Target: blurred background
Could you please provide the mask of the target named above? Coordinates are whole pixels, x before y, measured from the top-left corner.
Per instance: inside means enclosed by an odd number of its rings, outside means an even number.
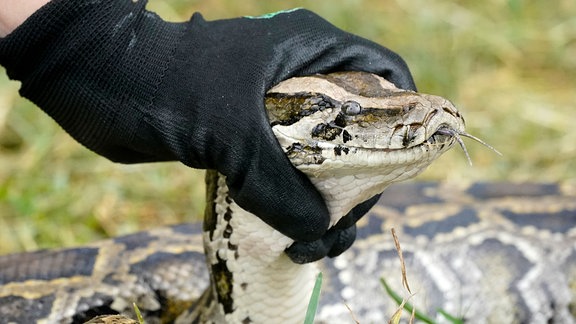
[[[403,0],[284,1],[228,0],[150,0],[149,9],[172,21],[185,21],[197,10],[209,20],[267,13],[295,7],[309,8],[339,27],[389,47],[404,57],[410,67],[420,91],[450,98],[464,114],[469,132],[491,144],[503,153],[502,158],[475,142],[465,140],[474,164],[471,168],[460,148],[451,150],[416,179],[453,182],[504,181],[574,182],[576,178],[576,6],[575,0],[535,1],[509,0],[433,0],[425,1]],[[200,219],[204,205],[203,173],[176,163],[129,165],[114,164],[90,152],[75,142],[39,109],[17,95],[19,84],[9,80],[0,67],[0,254],[59,246],[69,246],[167,224]]]

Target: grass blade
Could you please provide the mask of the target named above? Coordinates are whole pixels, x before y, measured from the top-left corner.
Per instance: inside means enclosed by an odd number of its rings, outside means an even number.
[[[320,292],[322,284],[322,272],[319,272],[317,277],[316,280],[307,310],[304,322],[304,324],[313,324],[315,316],[319,302]]]
[[[426,323],[431,324],[435,324],[435,321],[424,314],[418,311],[413,307],[411,303],[410,303],[405,300],[392,289],[387,283],[384,278],[381,278],[381,283],[384,288],[389,296],[402,308],[407,311],[414,314],[415,318]]]
[[[136,303],[133,303],[134,310],[138,320],[139,324],[144,324],[144,320],[140,311]]]
[[[464,320],[461,318],[456,317],[446,312],[446,311],[442,309],[437,309],[438,313],[445,317],[448,321],[454,324],[464,324]]]

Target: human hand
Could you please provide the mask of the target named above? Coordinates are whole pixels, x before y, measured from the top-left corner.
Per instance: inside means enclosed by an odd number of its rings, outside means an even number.
[[[242,18],[222,21],[206,22],[196,15],[192,20],[193,25],[189,30],[200,30],[199,35],[188,34],[194,38],[193,44],[212,49],[191,61],[190,68],[182,69],[183,84],[195,84],[205,89],[202,97],[195,97],[196,105],[218,107],[215,113],[222,114],[223,119],[214,118],[214,111],[201,111],[199,116],[208,120],[199,124],[218,125],[202,134],[209,134],[211,151],[203,150],[206,154],[195,161],[208,161],[206,167],[216,169],[226,175],[232,198],[242,207],[254,213],[276,229],[300,243],[290,250],[293,259],[310,260],[327,255],[338,255],[353,242],[355,235],[354,222],[376,202],[377,198],[350,213],[356,216],[346,218],[339,224],[344,224],[326,233],[329,217],[322,199],[305,176],[292,167],[271,133],[268,120],[264,112],[263,99],[265,91],[280,81],[295,76],[350,70],[363,70],[383,75],[400,87],[415,89],[410,73],[404,63],[397,55],[378,45],[353,35],[343,32],[309,11],[298,10],[279,14],[270,18],[250,19]],[[195,76],[185,72],[198,66],[199,62],[214,62],[206,66],[206,72],[196,71]],[[223,77],[206,80],[201,77],[215,73]],[[232,135],[229,125],[236,126]],[[311,255],[297,257],[300,252]],[[310,246],[305,247],[303,242],[312,242]],[[185,57],[189,49],[180,54]],[[192,138],[207,138],[203,135]]]
[[[351,70],[371,72],[381,75],[401,88],[416,89],[404,61],[392,52],[374,43],[342,31],[311,12],[302,10],[280,13],[267,18],[241,18],[206,22],[198,13],[187,23],[168,23],[144,9],[146,1],[56,1],[45,6],[23,25],[0,42],[0,63],[6,67],[9,76],[23,82],[21,94],[36,103],[82,144],[111,160],[126,163],[178,160],[191,167],[215,169],[226,175],[232,198],[242,207],[254,213],[271,226],[298,242],[291,255],[302,254],[298,259],[309,260],[328,255],[335,255],[347,248],[354,239],[354,222],[360,217],[358,211],[341,225],[327,232],[330,217],[321,196],[306,177],[291,165],[273,135],[263,105],[263,98],[267,90],[282,80],[295,76]],[[314,250],[315,241],[322,242],[322,251]]]
[[[325,233],[320,239],[310,242],[304,242],[298,241],[292,244],[286,251],[287,254],[293,262],[301,264],[317,261],[325,257],[336,257],[348,249],[353,243],[356,237],[356,222],[370,210],[377,202],[381,195],[379,194],[358,205],[354,208],[336,224]]]

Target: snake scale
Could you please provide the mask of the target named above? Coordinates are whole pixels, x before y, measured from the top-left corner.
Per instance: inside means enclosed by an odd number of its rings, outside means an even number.
[[[396,184],[385,191],[381,200],[358,224],[358,237],[352,248],[339,257],[305,265],[295,264],[282,251],[293,242],[238,206],[228,197],[224,176],[210,170],[207,174],[208,203],[204,225],[186,224],[152,230],[79,247],[0,256],[0,323],[82,323],[97,315],[119,313],[134,317],[132,303],[137,304],[147,323],[229,322],[234,323],[302,323],[316,274],[322,270],[325,281],[316,320],[321,323],[386,323],[398,307],[379,283],[382,277],[398,292],[402,293],[400,262],[389,229],[394,228],[399,236],[411,292],[410,302],[420,311],[441,322],[445,320],[439,309],[472,323],[573,323],[576,312],[574,293],[576,286],[576,188],[570,185],[489,183],[468,185],[422,183]],[[355,205],[382,191],[389,185],[413,177],[466,134],[462,117],[452,104],[442,98],[396,89],[384,80],[368,74],[351,72],[289,80],[272,89],[267,96],[266,103],[273,131],[293,164],[307,174],[326,200],[334,224]]]

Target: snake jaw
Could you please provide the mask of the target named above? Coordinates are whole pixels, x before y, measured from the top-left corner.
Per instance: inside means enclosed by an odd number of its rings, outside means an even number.
[[[432,140],[436,135],[447,136],[454,138],[459,145],[463,151],[465,155],[470,166],[474,165],[473,164],[470,156],[464,142],[461,137],[466,137],[471,139],[481,144],[494,152],[500,156],[503,156],[499,151],[479,138],[467,133],[463,131],[458,131],[447,126],[445,126],[440,128],[435,132],[431,138]]]
[[[305,173],[324,198],[331,216],[330,227],[335,224],[354,207],[360,203],[384,191],[390,184],[403,181],[413,177],[420,173],[437,158],[451,147],[454,142],[453,137],[442,134],[437,134],[427,140],[409,148],[383,149],[344,146],[328,142],[315,141],[307,142],[294,142],[290,137],[283,137],[281,131],[275,129],[274,132],[281,143],[293,143],[289,145],[282,145],[291,162],[301,171]]]

